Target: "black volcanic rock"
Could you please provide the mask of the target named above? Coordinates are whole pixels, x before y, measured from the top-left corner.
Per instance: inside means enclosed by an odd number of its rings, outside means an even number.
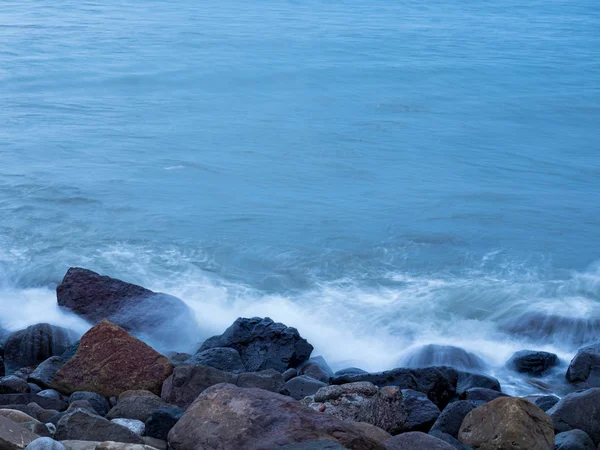
[[[527,373],[535,375],[543,375],[545,372],[559,364],[559,360],[557,355],[552,353],[542,351],[522,350],[514,354],[507,363],[507,367],[520,373]]]

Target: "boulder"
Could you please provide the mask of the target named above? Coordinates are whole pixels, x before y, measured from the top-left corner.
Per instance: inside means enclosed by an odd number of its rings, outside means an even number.
[[[119,442],[132,443],[143,443],[143,439],[128,429],[83,409],[78,408],[64,416],[59,420],[54,438],[58,440],[75,440],[98,441],[114,440]]]
[[[30,388],[27,382],[21,378],[11,375],[0,378],[0,394],[17,394],[26,393],[30,392]]]
[[[4,417],[26,428],[33,433],[42,436],[49,436],[48,428],[42,423],[36,419],[23,412],[18,410],[8,409],[0,409],[0,416]]]
[[[447,367],[431,367],[420,369],[407,369],[399,368],[382,372],[352,375],[335,376],[331,378],[330,383],[336,385],[362,381],[368,381],[380,387],[387,386],[396,386],[401,389],[411,389],[426,394],[430,400],[440,408],[444,407],[455,397],[458,378],[458,372],[454,369]]]
[[[545,395],[547,396],[542,396],[538,397],[534,400],[534,404],[544,411],[546,412],[547,411],[553,407],[559,400],[561,399],[556,396],[552,395]]]
[[[583,430],[573,430],[559,433],[555,436],[555,450],[596,450],[596,447],[590,437]]]
[[[93,324],[106,319],[141,338],[162,344],[167,348],[182,348],[190,346],[196,341],[197,325],[193,311],[181,300],[172,296],[154,292],[139,286],[106,276],[81,268],[69,268],[62,282],[57,288],[57,299],[59,306],[68,309]]]
[[[392,435],[384,430],[378,427],[368,423],[362,422],[353,422],[353,425],[359,429],[368,437],[372,439],[381,444],[382,444],[386,441],[392,437]]]
[[[185,364],[188,359],[192,358],[192,355],[188,353],[180,352],[168,351],[170,352],[165,352],[164,354],[172,363],[175,366],[182,364]]]
[[[478,356],[461,348],[453,346],[431,344],[416,348],[407,353],[398,363],[398,367],[411,368],[422,368],[440,366],[446,366],[453,367],[457,369],[468,370],[481,371],[486,368],[485,362]]]
[[[57,410],[45,409],[41,407],[35,403],[31,403],[27,405],[16,405],[11,409],[17,409],[27,414],[41,422],[47,424],[53,416],[59,413]]]
[[[236,386],[244,388],[259,388],[273,392],[282,393],[286,386],[281,373],[271,369],[265,371],[240,373],[237,377],[236,382]]]
[[[173,365],[169,360],[141,341],[132,336],[116,325],[104,320],[89,330],[81,339],[79,347],[74,357],[58,370],[54,378],[52,387],[62,392],[70,394],[77,391],[91,391],[109,397],[128,390],[143,389],[159,394],[163,382],[172,373]]]
[[[169,432],[181,418],[184,414],[184,410],[180,408],[162,408],[155,410],[145,422],[146,431],[146,435],[157,439],[166,440]]]
[[[460,429],[460,427],[466,415],[478,406],[481,406],[477,403],[472,401],[456,401],[447,405],[436,420],[431,428],[430,432],[437,431],[448,434],[457,439]]]
[[[102,416],[106,415],[110,409],[109,401],[104,397],[94,392],[84,391],[78,391],[71,394],[69,398],[69,402],[71,403],[82,400],[88,402],[97,413]]]
[[[346,368],[338,371],[334,373],[333,377],[342,377],[356,375],[361,375],[368,374],[368,372],[362,369],[353,367],[349,367],[351,368]]]
[[[498,398],[475,409],[468,413],[461,426],[458,438],[461,443],[471,446],[480,450],[492,450],[517,448],[532,450],[554,450],[554,433],[551,420],[543,411],[529,401],[520,398],[508,397]]]
[[[502,393],[494,390],[483,388],[473,388],[464,392],[459,398],[462,400],[467,400],[477,402],[488,402],[500,397],[507,397],[507,394]]]
[[[327,384],[309,377],[305,375],[301,375],[294,378],[285,383],[285,387],[289,393],[291,397],[297,400],[301,400],[305,397],[315,394],[318,390],[328,385]]]
[[[272,369],[283,372],[289,368],[298,366],[309,358],[314,347],[302,338],[296,329],[280,323],[276,323],[269,318],[255,318],[238,318],[222,335],[213,337],[204,342],[200,349],[200,353],[211,348],[222,347],[233,348],[239,352],[243,363],[247,371],[255,371]]]
[[[209,366],[228,372],[237,373],[245,372],[245,368],[243,364],[239,352],[233,348],[226,348],[219,347],[215,348],[212,348],[199,352],[185,361],[185,364],[191,364]]]
[[[580,389],[584,389],[596,387],[600,387],[600,344],[594,344],[580,349],[569,365],[566,375],[567,381]]]
[[[229,450],[267,450],[299,442],[314,440],[328,440],[335,441],[350,449],[370,450],[383,449],[382,445],[367,436],[358,428],[352,424],[343,422],[333,417],[317,412],[286,396],[259,389],[245,389],[229,384],[220,384],[205,390],[193,403],[169,433],[169,444],[175,450],[210,448],[225,448]]]
[[[133,391],[131,394],[125,397],[120,397],[118,403],[106,414],[106,418],[110,420],[118,418],[135,419],[143,422],[150,417],[154,410],[171,406],[159,397],[147,391]],[[151,395],[145,395],[145,393],[149,394]]]
[[[472,448],[462,444],[458,439],[451,435],[437,430],[433,430],[428,433],[429,435],[441,440],[449,444],[457,450],[473,450]]]
[[[290,368],[283,372],[282,376],[284,380],[284,382],[286,382],[295,377],[298,376],[298,373],[296,369],[294,368]]]
[[[52,398],[43,397],[36,394],[4,394],[0,395],[0,407],[7,407],[7,405],[28,405],[31,403],[35,403],[46,409],[53,409],[61,411],[66,409],[67,405],[65,401]]]
[[[458,377],[456,393],[460,396],[466,391],[472,388],[485,388],[495,390],[499,392],[501,391],[501,387],[499,381],[495,378],[491,376],[479,373],[475,373],[462,371],[458,371]]]
[[[408,432],[393,437],[384,443],[387,450],[455,450],[455,448],[449,444],[433,436],[420,432]]]
[[[298,369],[298,375],[305,375],[309,377],[328,384],[329,383],[329,379],[333,376],[333,372],[323,357],[317,356],[310,359],[301,365]]]
[[[63,401],[65,400],[65,397],[57,391],[52,389],[47,389],[37,392],[37,396]]]
[[[578,429],[587,433],[596,446],[600,443],[600,388],[593,388],[587,390],[569,394],[564,397],[547,412],[553,422],[554,430],[558,433]]]
[[[28,444],[25,450],[66,450],[63,444],[57,441],[56,441],[49,437],[42,437],[37,439],[36,439]]]
[[[12,333],[7,339],[4,350],[4,360],[7,372],[11,373],[22,367],[38,365],[47,359],[52,356],[60,356],[72,343],[77,336],[71,331],[64,328],[42,323],[30,326],[25,329]]]
[[[558,355],[544,351],[522,350],[513,354],[507,363],[507,367],[520,373],[526,373],[534,375],[543,375],[550,369],[558,365],[559,365]]]
[[[175,368],[171,376],[166,379],[162,387],[161,397],[165,402],[185,408],[191,404],[204,390],[214,385],[221,383],[236,383],[236,375],[206,366],[180,365]]]
[[[308,441],[286,445],[278,448],[280,450],[343,450],[347,448],[343,446],[336,442],[328,440],[315,440],[311,441]]]
[[[33,441],[41,437],[33,433],[25,427],[5,417],[0,416],[0,449],[5,450],[21,450],[25,448]]]
[[[117,418],[110,421],[124,427],[128,429],[140,437],[144,435],[145,430],[145,426],[144,422],[134,419]]]
[[[28,383],[30,390],[31,393],[37,394],[42,391],[42,388],[36,384],[31,382],[29,383]]]
[[[61,356],[52,356],[41,363],[29,376],[27,380],[30,382],[35,383],[45,389],[50,387],[55,376],[58,371],[67,361]]]

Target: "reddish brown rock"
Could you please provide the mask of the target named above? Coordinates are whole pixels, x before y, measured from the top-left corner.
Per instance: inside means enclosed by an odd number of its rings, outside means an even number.
[[[146,390],[160,395],[162,383],[171,373],[173,369],[172,363],[165,357],[115,324],[104,320],[89,330],[81,339],[76,355],[58,371],[52,384],[53,388],[68,394],[78,391],[92,391],[107,397],[117,396],[126,390]]]

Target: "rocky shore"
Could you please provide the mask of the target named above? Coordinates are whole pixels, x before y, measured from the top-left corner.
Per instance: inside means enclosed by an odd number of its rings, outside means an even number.
[[[3,336],[0,345],[0,450],[150,450],[239,449],[338,450],[449,450],[458,449],[597,450],[600,446],[600,344],[583,347],[569,364],[564,377],[572,391],[561,398],[554,395],[512,397],[503,392],[498,379],[484,373],[485,365],[474,355],[455,347],[426,346],[410,357],[408,366],[371,374],[356,367],[333,372],[323,357],[313,356],[313,347],[296,329],[266,318],[239,318],[221,334],[198,344],[193,355],[169,350],[194,340],[194,315],[180,299],[79,268],[71,268],[57,289],[57,304],[94,325],[80,338],[68,329],[42,323]],[[518,351],[507,363],[508,369],[535,379],[560,365],[556,354],[533,350]]]

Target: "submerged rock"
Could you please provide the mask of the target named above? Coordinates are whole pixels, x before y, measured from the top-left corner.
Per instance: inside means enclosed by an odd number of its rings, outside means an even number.
[[[520,373],[528,373],[534,375],[542,375],[550,369],[560,364],[559,363],[558,355],[551,353],[542,351],[522,350],[513,354],[507,363],[507,367]]]
[[[53,388],[68,394],[78,391],[92,391],[107,397],[119,394],[128,390],[147,390],[159,394],[164,380],[173,372],[173,366],[169,360],[141,341],[130,335],[124,330],[116,325],[104,320],[89,330],[82,338],[76,354],[72,359],[59,369],[55,376],[52,384]]]
[[[200,349],[201,352],[215,347],[227,347],[237,350],[247,371],[256,371],[270,369],[274,369],[280,372],[299,365],[309,358],[313,348],[306,340],[302,338],[297,330],[280,323],[276,323],[269,318],[255,318],[238,318],[222,335],[213,337],[204,342]]]
[[[449,366],[457,369],[481,371],[486,368],[485,362],[478,356],[461,348],[453,346],[430,344],[418,348],[413,350],[402,358],[398,363],[398,367],[413,368],[422,368],[440,366]]]

